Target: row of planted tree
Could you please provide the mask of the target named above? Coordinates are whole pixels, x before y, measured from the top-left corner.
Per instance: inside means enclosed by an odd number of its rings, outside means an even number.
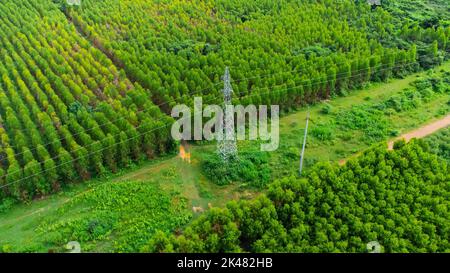
[[[167,114],[175,103],[191,103],[194,94],[203,96],[206,103],[216,103],[222,100],[220,82],[224,67],[231,66],[235,103],[252,104],[279,104],[286,109],[332,96],[360,86],[369,81],[380,81],[439,64],[448,50],[449,27],[423,28],[412,23],[395,20],[386,10],[348,1],[240,1],[234,0],[178,1],[99,1],[87,0],[79,7],[66,7],[63,1],[49,1],[6,0],[0,3],[0,51],[0,198],[9,197],[25,200],[58,190],[63,184],[117,170],[144,156],[153,157],[170,149],[172,145],[169,134],[171,119]]]
[[[128,76],[152,91],[154,100],[163,105],[162,109],[168,112],[174,102],[191,103],[193,94],[201,95],[210,102],[217,102],[221,99],[219,82],[225,66],[230,66],[232,76],[235,101],[247,104],[279,104],[287,108],[329,97],[360,86],[367,81],[382,81],[394,76],[401,76],[422,67],[429,67],[442,61],[442,53],[449,49],[448,44],[450,29],[442,27],[425,29],[409,21],[400,21],[382,8],[372,9],[365,3],[355,4],[355,1],[236,1],[232,0],[184,1],[103,1],[85,0],[80,8],[65,8],[66,14],[94,44],[126,71]]]
[[[1,1],[0,6],[1,36],[0,77],[0,142],[0,198],[10,196],[19,199],[29,199],[36,195],[47,194],[58,189],[64,184],[112,171],[128,165],[131,160],[138,160],[144,155],[152,157],[165,152],[170,143],[167,124],[171,121],[150,101],[150,92],[131,82],[107,57],[79,35],[55,4],[49,1]]]

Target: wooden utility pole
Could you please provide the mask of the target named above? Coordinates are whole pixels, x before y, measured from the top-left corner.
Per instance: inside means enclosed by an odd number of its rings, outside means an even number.
[[[310,114],[310,112],[308,111],[306,119],[306,124],[304,136],[302,149],[300,159],[299,174],[301,177],[303,165],[304,153],[306,145],[306,140],[307,136],[308,126]]]

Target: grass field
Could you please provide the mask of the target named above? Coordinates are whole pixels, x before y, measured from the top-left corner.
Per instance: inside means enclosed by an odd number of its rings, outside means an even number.
[[[235,183],[225,186],[219,186],[209,181],[201,173],[200,162],[203,156],[214,151],[215,145],[208,144],[191,146],[192,161],[190,165],[174,155],[134,167],[120,174],[82,184],[74,185],[62,192],[27,204],[13,205],[9,209],[5,204],[0,210],[0,251],[34,251],[45,252],[49,250],[62,251],[63,241],[78,240],[83,242],[82,247],[85,251],[138,251],[139,241],[147,238],[154,230],[154,226],[160,222],[168,231],[186,222],[194,205],[206,209],[210,206],[222,206],[228,199],[251,198],[258,194],[257,190]],[[310,128],[311,132],[323,125],[335,125],[328,139],[320,139],[314,135],[308,138],[308,144],[305,157],[306,168],[319,161],[328,161],[337,162],[367,148],[376,141],[366,139],[364,130],[352,129],[341,130],[338,125],[343,113],[350,111],[354,106],[364,104],[377,104],[401,92],[420,76],[425,76],[428,72],[424,72],[386,83],[372,85],[363,90],[353,91],[345,97],[339,97],[310,107],[311,119]],[[307,109],[287,114],[280,119],[280,148],[270,154],[270,164],[273,178],[297,172],[299,155]],[[437,119],[449,113],[449,94],[434,94],[431,99],[410,110],[393,113],[386,117],[388,131],[400,134]],[[107,201],[117,205],[120,199],[120,205],[113,207],[110,212],[106,211],[100,203],[92,202],[89,196],[98,192],[105,194],[116,191],[124,193],[118,197]],[[146,216],[149,221],[143,228],[137,230],[143,237],[134,237],[118,228],[141,219]],[[87,235],[79,234],[72,229],[81,225],[81,229],[89,230],[99,224],[92,217],[102,218],[105,214],[110,220],[106,226],[100,225],[102,232]],[[162,207],[142,207],[142,213],[127,213],[141,200],[154,204],[161,204]],[[243,151],[257,147],[254,142],[241,142],[238,148]],[[152,212],[170,209],[172,213],[166,217]],[[450,71],[450,64],[448,62],[434,71]],[[120,247],[123,242],[136,248],[124,249]],[[323,109],[327,104],[332,111],[327,114]],[[113,186],[127,183],[132,186]],[[392,136],[388,135],[381,137],[386,140]],[[182,206],[176,200],[184,200]],[[85,217],[87,211],[93,216]],[[144,197],[149,193],[148,200]],[[162,196],[157,195],[158,190]]]

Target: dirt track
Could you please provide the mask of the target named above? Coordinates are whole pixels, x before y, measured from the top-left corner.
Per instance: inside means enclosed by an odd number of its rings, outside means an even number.
[[[441,119],[410,132],[402,135],[399,137],[393,140],[389,141],[388,145],[388,149],[391,150],[393,149],[393,145],[396,140],[404,139],[407,142],[413,138],[422,138],[427,136],[435,132],[448,126],[450,126],[450,115],[447,115],[447,116]]]
[[[435,132],[446,127],[450,126],[450,114],[441,119],[431,123],[423,126],[412,131],[404,134],[388,142],[388,149],[391,150],[393,149],[394,142],[398,140],[403,139],[407,142],[414,138],[422,138],[434,133]],[[339,161],[339,165],[344,165],[348,159],[348,158]],[[352,157],[356,156],[360,153],[357,154],[350,157]]]

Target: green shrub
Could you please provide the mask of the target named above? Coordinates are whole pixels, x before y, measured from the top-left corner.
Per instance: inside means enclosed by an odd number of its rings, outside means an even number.
[[[396,137],[400,135],[400,131],[398,130],[391,130],[389,133],[390,136],[392,137]]]
[[[431,80],[428,78],[420,78],[422,79],[417,79],[417,80],[413,82],[413,86],[414,86],[419,90],[427,89],[428,88],[432,88],[433,86]]]
[[[431,135],[424,139],[425,143],[428,145],[429,151],[436,154],[444,159],[449,163],[450,163],[450,127],[447,128],[442,130],[436,133]]]
[[[269,154],[257,151],[241,153],[237,158],[232,158],[225,164],[217,154],[208,155],[203,158],[202,163],[202,170],[205,175],[206,176],[215,183],[219,185],[226,185],[235,182],[240,182],[247,183],[252,186],[260,188],[267,184],[270,179],[270,170],[268,164],[268,155]]]
[[[328,141],[333,139],[334,137],[334,131],[329,125],[319,124],[321,125],[314,126],[311,130],[311,134],[316,138],[322,141]]]
[[[321,113],[326,115],[331,113],[333,109],[333,107],[329,104],[326,103],[321,109],[320,113],[321,111]]]
[[[369,105],[364,104],[362,105],[354,106],[349,110],[343,111],[337,115],[341,117],[337,120],[337,124],[341,126],[342,129],[360,130],[363,131],[367,141],[379,141],[383,139],[387,136],[388,125],[386,120],[383,114],[383,112]]]
[[[8,211],[13,205],[17,203],[18,202],[11,198],[6,198],[2,200],[0,204],[0,213],[2,213]]]

